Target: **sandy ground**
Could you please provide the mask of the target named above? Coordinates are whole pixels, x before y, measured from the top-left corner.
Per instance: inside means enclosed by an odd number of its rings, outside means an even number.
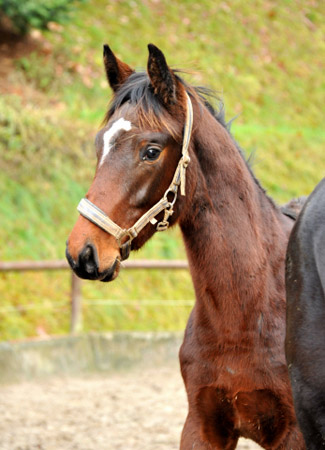
[[[44,381],[15,384],[0,386],[0,450],[66,450],[70,449],[87,450],[172,450],[178,449],[180,435],[187,409],[185,393],[178,369],[173,367],[109,374],[93,375],[85,377],[57,378]],[[238,449],[252,450],[261,448],[251,441],[241,440]]]

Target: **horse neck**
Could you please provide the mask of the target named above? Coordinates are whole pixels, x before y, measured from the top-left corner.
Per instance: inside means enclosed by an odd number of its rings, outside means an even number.
[[[189,188],[194,192],[180,221],[180,225],[185,243],[197,299],[196,307],[201,307],[202,313],[208,316],[207,309],[217,309],[220,318],[220,310],[231,315],[237,321],[236,314],[242,315],[250,303],[256,308],[265,300],[266,290],[271,289],[275,295],[279,291],[273,285],[283,286],[283,271],[284,251],[287,237],[282,228],[277,209],[256,181],[227,130],[205,109],[199,125],[193,133],[194,154],[188,170]],[[277,273],[278,283],[268,279],[270,273]]]

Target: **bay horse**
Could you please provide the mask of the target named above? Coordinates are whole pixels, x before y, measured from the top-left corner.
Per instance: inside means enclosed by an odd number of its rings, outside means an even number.
[[[285,347],[292,387],[295,407],[299,424],[305,439],[307,450],[318,450],[325,449],[325,177],[317,186],[308,199],[294,227],[290,236],[287,252],[286,265],[287,321],[286,343]]]
[[[179,223],[185,245],[196,296],[196,302],[189,319],[179,357],[188,399],[188,413],[181,437],[181,450],[235,449],[240,436],[252,439],[266,449],[284,449],[301,450],[305,448],[302,435],[297,425],[284,350],[286,307],[284,281],[285,250],[293,221],[282,213],[261,187],[226,126],[222,110],[218,112],[201,89],[191,87],[167,64],[164,54],[156,46],[149,44],[149,55],[146,72],[137,72],[116,57],[108,46],[104,45],[104,63],[108,81],[114,93],[103,128],[97,133],[96,146],[98,160],[94,179],[86,196],[79,204],[80,215],[68,239],[66,254],[72,269],[82,278],[110,281],[117,277],[122,260],[128,257],[130,251],[140,249],[155,232]]]

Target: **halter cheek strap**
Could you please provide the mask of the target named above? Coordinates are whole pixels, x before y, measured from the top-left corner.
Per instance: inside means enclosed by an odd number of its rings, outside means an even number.
[[[173,213],[173,207],[176,201],[179,185],[181,194],[185,197],[186,169],[190,161],[188,150],[191,136],[193,120],[193,114],[192,103],[187,93],[186,95],[187,101],[186,120],[184,130],[182,149],[182,155],[177,166],[172,182],[166,191],[162,199],[154,205],[151,209],[141,216],[135,224],[128,229],[123,229],[109,218],[103,211],[86,198],[82,199],[77,208],[80,214],[105,231],[115,237],[120,248],[122,261],[128,258],[131,248],[131,242],[149,222],[156,226],[157,231],[163,231],[167,229],[169,225],[168,219]],[[157,223],[156,216],[164,210],[164,216],[161,222]]]

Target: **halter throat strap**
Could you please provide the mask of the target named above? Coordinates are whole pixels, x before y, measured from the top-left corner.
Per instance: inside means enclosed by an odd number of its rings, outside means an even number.
[[[173,207],[176,201],[179,186],[182,197],[185,196],[186,169],[190,161],[188,150],[192,131],[193,117],[193,110],[191,101],[189,96],[186,92],[187,105],[186,112],[186,119],[184,128],[182,148],[182,155],[176,168],[174,176],[170,185],[161,200],[155,204],[152,208],[140,217],[136,223],[128,229],[123,229],[109,218],[103,211],[86,198],[82,199],[77,208],[81,215],[108,233],[115,237],[120,248],[122,260],[127,259],[131,249],[131,242],[149,222],[156,226],[157,231],[163,231],[167,229],[169,225],[169,218],[173,213]],[[164,210],[164,218],[157,224],[156,216]]]

